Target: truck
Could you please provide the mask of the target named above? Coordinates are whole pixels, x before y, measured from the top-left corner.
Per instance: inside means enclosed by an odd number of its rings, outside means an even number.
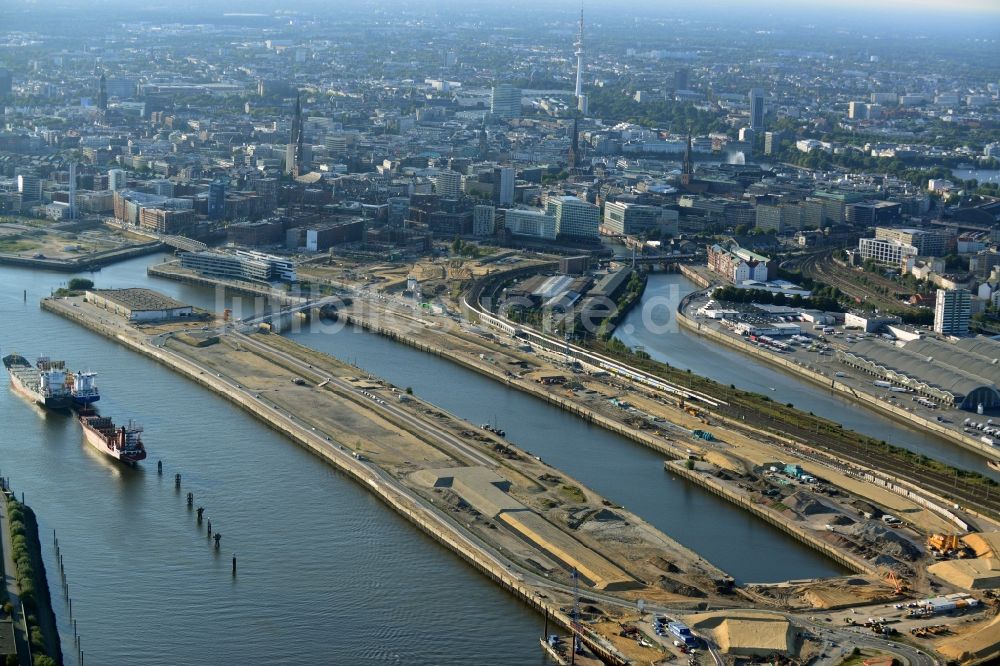
[[[876,380],[872,383],[877,387],[884,388],[890,388],[893,386],[890,382],[882,380]]]
[[[667,625],[669,631],[678,639],[683,642],[686,647],[693,647],[697,645],[697,640],[693,635],[687,626],[680,622],[671,622]]]

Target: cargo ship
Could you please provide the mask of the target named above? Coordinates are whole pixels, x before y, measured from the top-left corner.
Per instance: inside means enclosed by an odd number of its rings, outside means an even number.
[[[135,463],[145,459],[147,455],[140,436],[144,428],[130,421],[125,426],[118,426],[108,417],[99,416],[92,413],[79,415],[79,420],[83,429],[85,439],[100,452],[122,462]]]
[[[88,371],[86,372],[78,372],[68,375],[67,380],[70,384],[73,403],[77,406],[85,407],[99,400],[100,396],[96,381],[97,373]]]
[[[34,368],[24,357],[17,354],[11,354],[3,358],[3,363],[10,377],[11,385],[15,390],[38,404],[51,409],[69,409],[72,404],[72,392],[67,380],[65,365],[62,361],[52,361],[47,357],[40,357]]]

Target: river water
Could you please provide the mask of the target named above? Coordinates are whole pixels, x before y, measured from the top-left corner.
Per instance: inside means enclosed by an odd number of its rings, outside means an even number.
[[[158,364],[39,308],[38,300],[68,278],[62,275],[0,266],[0,343],[4,354],[15,350],[30,358],[42,353],[100,372],[101,411],[120,420],[132,417],[143,424],[150,457],[138,470],[114,465],[83,443],[79,426],[68,416],[45,412],[0,386],[0,470],[38,513],[42,545],[68,664],[73,664],[73,636],[52,545],[52,529],[57,530],[86,663],[144,665],[216,663],[225,664],[547,664],[535,639],[542,631],[542,619],[421,533],[356,484],[229,403]],[[160,280],[151,285],[145,274],[148,257],[107,268],[93,276],[100,286],[151,286],[195,305],[213,306],[213,292]],[[215,552],[184,501],[189,490],[223,536],[221,552]],[[230,577],[232,552],[238,552],[238,577]],[[174,491],[173,473],[182,473],[182,491]],[[157,477],[155,460],[164,461],[164,476]]]
[[[675,320],[676,307],[683,297],[699,288],[681,274],[651,274],[641,301],[625,318],[615,332],[615,336],[630,347],[640,346],[655,359],[745,390],[761,393],[781,403],[791,402],[795,407],[843,424],[847,428],[927,455],[952,465],[980,472],[1000,480],[1000,474],[987,469],[981,457],[954,444],[916,428],[908,428],[895,421],[855,404],[838,394],[706,339],[678,326]]]

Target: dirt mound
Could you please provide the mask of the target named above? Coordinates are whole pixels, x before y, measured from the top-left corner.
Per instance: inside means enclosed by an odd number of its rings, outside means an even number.
[[[862,540],[876,552],[882,555],[887,555],[897,559],[913,562],[921,556],[921,552],[918,547],[894,530],[874,521],[868,521],[855,526],[851,531],[857,537]]]
[[[783,502],[785,505],[802,515],[807,516],[831,513],[838,513],[835,509],[821,502],[814,497],[806,493],[799,491],[786,498]]]
[[[705,592],[697,588],[666,576],[659,577],[659,585],[668,592],[688,597],[703,598],[707,596]]]
[[[651,564],[664,571],[671,573],[681,573],[680,567],[662,557],[658,556],[650,560]]]
[[[592,516],[592,519],[599,521],[621,521],[624,519],[622,517],[607,509],[602,509]]]

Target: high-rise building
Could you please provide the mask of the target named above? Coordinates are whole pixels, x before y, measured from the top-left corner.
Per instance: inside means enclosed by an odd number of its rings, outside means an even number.
[[[263,200],[263,205],[265,210],[270,213],[277,205],[278,191],[278,182],[277,178],[258,178],[253,181],[253,189]]]
[[[133,99],[136,95],[138,82],[136,78],[121,77],[105,80],[105,88],[108,98],[117,98],[122,100]]]
[[[22,172],[17,175],[17,189],[21,196],[22,203],[41,201],[41,195],[42,191],[41,180],[38,175],[33,172]]]
[[[77,215],[77,204],[76,200],[77,188],[77,182],[76,163],[72,161],[69,166],[68,183],[68,217],[72,220],[76,219]]]
[[[949,290],[937,289],[936,298],[934,324],[934,331],[939,334],[953,336],[961,336],[968,333],[971,308],[971,294],[968,290],[962,289]]]
[[[12,95],[12,76],[9,70],[5,69],[0,69],[0,102],[9,99]]]
[[[625,202],[606,202],[601,230],[604,234],[615,235],[636,235],[656,229],[676,235],[676,223],[679,215],[676,211],[666,210],[657,206],[643,205]]]
[[[473,234],[482,237],[495,235],[495,207],[488,205],[475,205],[473,212]]]
[[[118,191],[126,188],[127,184],[126,171],[122,169],[110,169],[108,172],[108,189],[114,191]]]
[[[296,177],[304,173],[303,162],[303,142],[302,119],[301,100],[299,95],[297,95],[291,126],[290,138],[286,148],[285,173]]]
[[[556,239],[556,220],[552,215],[542,211],[534,210],[510,209],[505,212],[504,228],[515,236],[525,236],[551,240]]]
[[[571,144],[568,152],[567,161],[569,170],[572,171],[577,167],[580,156],[579,151],[579,136],[578,117],[574,116],[573,121]]]
[[[764,131],[765,107],[765,95],[763,90],[758,88],[752,88],[749,94],[750,108],[750,128],[756,131]]]
[[[785,139],[785,134],[782,132],[769,131],[764,133],[764,155],[772,155],[779,150],[781,141]]]
[[[462,184],[462,177],[459,173],[448,170],[444,170],[432,177],[435,193],[444,198],[456,198],[460,196]]]
[[[97,102],[98,108],[102,111],[106,111],[108,106],[107,82],[106,75],[102,72],[99,79]]]
[[[512,206],[514,198],[514,186],[515,182],[514,171],[513,167],[502,166],[494,169],[493,174],[493,199],[495,203],[501,206]]]
[[[685,67],[681,67],[674,71],[674,77],[673,86],[674,90],[689,90],[690,80],[690,70]]]
[[[215,180],[209,185],[208,194],[207,210],[208,218],[214,220],[219,220],[225,218],[225,199],[226,189],[225,182],[221,180]]]
[[[408,197],[390,197],[387,202],[388,206],[388,224],[390,227],[399,228],[403,227],[409,216],[410,200]]]
[[[492,90],[491,103],[491,112],[493,116],[504,119],[521,118],[521,90],[509,84],[503,83],[494,86]]]
[[[599,207],[572,196],[561,196],[548,199],[546,212],[555,218],[556,224],[556,233],[559,238],[578,240],[595,240],[599,239],[600,215]]]
[[[849,103],[849,108],[848,117],[852,120],[863,120],[869,118],[869,105],[864,102],[853,101]]]

